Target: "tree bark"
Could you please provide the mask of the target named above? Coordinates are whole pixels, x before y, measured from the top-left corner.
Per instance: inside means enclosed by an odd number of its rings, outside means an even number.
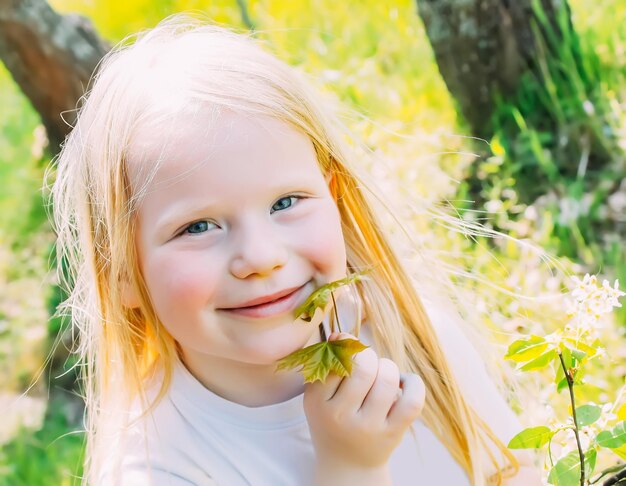
[[[424,23],[441,74],[450,92],[458,103],[461,112],[469,124],[473,134],[480,137],[487,137],[491,134],[490,119],[494,106],[495,95],[499,93],[506,97],[514,94],[523,73],[534,67],[535,50],[531,22],[534,16],[531,5],[533,0],[416,0],[419,13]],[[556,12],[563,0],[540,0],[548,19],[557,32]]]
[[[48,152],[52,155],[57,154],[63,140],[74,124],[76,104],[85,91],[92,73],[100,60],[109,49],[108,44],[98,37],[88,19],[75,15],[60,15],[51,8],[45,0],[0,0],[0,57],[15,81],[40,115],[47,132],[49,141]]]
[[[75,15],[60,15],[51,8],[45,0],[0,0],[0,59],[40,116],[48,136],[47,152],[51,158],[59,152],[61,144],[75,123],[77,103],[84,94],[92,74],[100,60],[110,48],[108,44],[99,38],[88,19]],[[55,407],[62,409],[70,423],[79,424],[82,416],[83,401],[78,392],[77,374],[75,369],[68,371],[71,352],[75,346],[72,337],[71,324],[50,331],[49,338],[53,352],[46,370],[47,380],[51,385],[49,392],[49,400],[57,403],[54,407],[48,407],[48,414]],[[63,298],[57,286],[54,305]]]

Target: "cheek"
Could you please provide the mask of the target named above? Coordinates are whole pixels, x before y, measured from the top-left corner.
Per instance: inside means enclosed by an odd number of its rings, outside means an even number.
[[[211,303],[216,293],[217,285],[217,275],[213,273],[211,265],[198,255],[191,256],[180,253],[170,253],[166,255],[156,255],[146,268],[146,276],[148,287],[159,317],[166,322],[188,310],[190,311],[200,306],[204,307]]]
[[[338,211],[331,201],[325,206],[323,211],[319,211],[311,221],[309,221],[308,229],[302,236],[302,247],[306,253],[306,257],[322,272],[334,278],[342,278],[345,272],[346,260],[345,240],[344,240]]]

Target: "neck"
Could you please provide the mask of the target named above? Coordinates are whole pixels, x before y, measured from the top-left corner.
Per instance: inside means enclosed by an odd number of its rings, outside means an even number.
[[[183,362],[192,375],[209,390],[227,400],[249,407],[257,407],[270,405],[286,401],[304,392],[304,384],[302,375],[294,371],[275,373],[275,364],[269,365],[261,365],[237,362],[228,359],[228,366],[224,366],[224,359],[220,359],[213,363],[211,357],[197,355],[193,353],[186,352],[183,357]],[[219,373],[204,372],[206,370],[219,370]]]

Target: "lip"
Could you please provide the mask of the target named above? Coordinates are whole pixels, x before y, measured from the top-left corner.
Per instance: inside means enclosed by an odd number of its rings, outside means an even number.
[[[233,314],[249,317],[260,318],[277,316],[294,310],[300,302],[302,292],[308,282],[301,286],[284,290],[280,292],[267,296],[255,299],[251,301],[247,302],[245,306],[233,308],[223,308],[219,310]]]

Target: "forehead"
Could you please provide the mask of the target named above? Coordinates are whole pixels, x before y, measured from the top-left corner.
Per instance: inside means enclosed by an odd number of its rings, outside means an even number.
[[[136,133],[130,148],[128,160],[131,184],[135,190],[143,185],[152,190],[180,183],[190,178],[210,175],[211,181],[221,186],[239,184],[243,190],[246,183],[258,184],[266,181],[268,177],[283,179],[311,176],[321,174],[313,145],[309,137],[289,124],[270,116],[242,114],[230,111],[219,112],[206,110],[193,113],[181,113],[166,119],[159,123],[150,123],[143,126]]]
[[[150,178],[152,185],[173,182],[189,176],[207,164],[222,181],[241,175],[241,171],[246,171],[264,165],[276,172],[286,172],[319,171],[313,143],[306,135],[285,122],[268,116],[242,114],[229,111],[220,112],[206,110],[193,112],[188,111],[145,124],[134,133],[128,152],[128,162],[132,185],[137,186]]]

